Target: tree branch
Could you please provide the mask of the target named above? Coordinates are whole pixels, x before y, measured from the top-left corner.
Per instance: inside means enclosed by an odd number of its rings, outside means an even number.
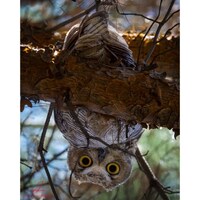
[[[46,60],[42,59],[47,56],[45,51],[36,51],[30,48],[27,52],[27,47],[22,47],[21,50],[21,94],[24,96],[30,96],[34,94],[38,95],[41,100],[52,102],[55,102],[58,96],[62,96],[64,91],[70,89],[71,102],[74,106],[79,105],[85,106],[92,111],[114,116],[115,117],[140,123],[149,123],[151,127],[162,126],[170,128],[179,128],[179,91],[172,87],[170,87],[165,83],[160,80],[156,80],[150,77],[148,73],[135,73],[132,69],[126,68],[122,69],[117,67],[115,68],[103,65],[99,67],[95,66],[91,67],[86,63],[81,63],[78,57],[71,55],[68,58],[66,67],[66,74],[62,77],[56,77],[51,71],[51,65]],[[164,110],[166,110],[165,114],[163,115]],[[174,55],[172,50],[171,54]]]

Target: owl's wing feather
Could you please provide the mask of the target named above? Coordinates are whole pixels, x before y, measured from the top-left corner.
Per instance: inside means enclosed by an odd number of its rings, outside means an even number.
[[[124,120],[118,120],[112,117],[93,112],[91,112],[85,108],[80,107],[75,109],[75,112],[80,122],[90,137],[91,136],[98,137],[109,145],[114,144],[125,144],[128,142],[139,139],[142,133],[142,126],[138,124],[134,125],[127,125]],[[55,108],[55,120],[58,127],[65,137],[72,145],[82,147],[87,147],[87,137],[82,131],[79,125],[76,121],[71,115],[69,111],[62,111]],[[99,141],[90,138],[89,143],[89,147],[95,148],[97,147],[105,147],[105,145]]]
[[[93,13],[90,17],[86,16],[81,23],[76,25],[70,29],[66,36],[63,50],[70,50],[73,48],[74,52],[82,58],[87,60],[91,62],[91,61],[97,64],[101,61],[101,64],[106,64],[115,65],[116,61],[119,61],[124,64],[122,65],[134,67],[135,66],[135,62],[132,55],[132,51],[129,49],[128,45],[125,40],[111,24],[109,24],[108,13],[104,11],[100,11]]]
[[[85,145],[87,142],[85,135],[82,132],[80,128],[75,122],[75,121],[70,114],[70,112],[59,110],[56,107],[54,110],[55,121],[59,129],[63,134],[63,135],[71,145],[75,146],[79,146],[80,147],[85,146]],[[82,120],[80,121],[83,121],[83,116],[81,118]]]
[[[62,50],[66,50],[70,51],[74,46],[75,42],[77,41],[79,28],[79,24],[75,24],[77,25],[74,25],[66,35],[64,42],[64,44]]]

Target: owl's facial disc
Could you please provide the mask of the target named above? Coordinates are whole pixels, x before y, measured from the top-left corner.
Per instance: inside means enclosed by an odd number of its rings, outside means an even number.
[[[86,149],[74,148],[70,150],[68,156],[68,162],[70,169],[74,171],[74,175],[76,179],[80,182],[86,182],[95,184],[99,185],[103,187],[107,190],[111,190],[123,183],[128,179],[131,173],[132,167],[132,161],[131,163],[132,158],[126,154],[120,151],[111,149],[107,149],[104,151],[97,148],[95,149]]]

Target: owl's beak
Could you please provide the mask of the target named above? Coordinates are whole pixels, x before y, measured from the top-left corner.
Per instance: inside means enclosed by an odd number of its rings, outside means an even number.
[[[104,159],[106,155],[107,152],[105,148],[99,148],[97,149],[98,151],[98,158],[100,164]]]

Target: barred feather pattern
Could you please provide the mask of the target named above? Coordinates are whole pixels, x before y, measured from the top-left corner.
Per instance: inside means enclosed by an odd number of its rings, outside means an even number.
[[[85,108],[79,107],[74,110],[77,116],[82,125],[90,136],[98,137],[105,142],[110,145],[115,144],[119,144],[124,147],[125,147],[127,143],[130,143],[139,139],[142,133],[142,126],[138,124],[134,125],[127,124],[124,120],[118,120],[113,117],[108,116],[100,114],[93,112],[91,112]],[[55,116],[55,120],[58,127],[70,144],[77,148],[86,147],[88,143],[86,137],[71,115],[69,111],[62,111],[55,108],[54,112]],[[103,143],[94,139],[90,139],[88,148],[106,147]]]
[[[98,11],[103,11],[110,12],[110,10],[114,7],[116,6],[114,5],[118,5],[116,4],[118,3],[113,0],[101,0],[101,2],[98,8]]]
[[[132,51],[129,49],[128,45],[124,39],[113,26],[109,23],[108,16],[107,12],[103,11],[97,11],[90,16],[86,16],[81,23],[82,24],[77,24],[70,29],[67,34],[64,41],[63,50],[70,53],[74,53],[86,61],[96,63],[94,64],[99,64],[115,65],[120,63],[120,65],[130,67],[135,67],[135,62],[132,55]]]

